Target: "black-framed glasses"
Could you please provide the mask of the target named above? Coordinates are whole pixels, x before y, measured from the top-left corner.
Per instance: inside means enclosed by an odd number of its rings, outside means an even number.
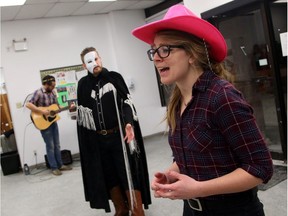
[[[148,50],[147,52],[149,60],[152,61],[154,60],[154,56],[156,52],[160,58],[167,58],[170,54],[171,50],[174,48],[183,48],[181,49],[185,48],[181,45],[163,45],[157,48],[158,49],[153,49],[153,48]]]

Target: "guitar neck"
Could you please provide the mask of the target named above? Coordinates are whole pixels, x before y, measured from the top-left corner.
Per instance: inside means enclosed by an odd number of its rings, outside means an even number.
[[[61,108],[60,108],[54,112],[59,113],[61,113],[59,112],[67,110],[71,107],[69,106]]]

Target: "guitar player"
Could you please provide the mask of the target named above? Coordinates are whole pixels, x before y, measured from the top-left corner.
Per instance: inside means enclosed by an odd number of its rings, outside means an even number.
[[[26,103],[26,107],[31,110],[32,113],[36,113],[46,119],[50,114],[51,110],[47,108],[52,106],[50,105],[55,105],[56,103],[59,108],[55,88],[56,83],[54,77],[50,75],[46,75],[42,80],[42,87],[36,90],[33,94],[32,98]],[[64,165],[62,161],[61,154],[59,134],[58,126],[57,121],[53,121],[46,129],[40,129],[40,132],[46,145],[46,151],[47,157],[52,173],[57,176],[61,175],[63,173],[60,171],[71,170],[72,167]]]

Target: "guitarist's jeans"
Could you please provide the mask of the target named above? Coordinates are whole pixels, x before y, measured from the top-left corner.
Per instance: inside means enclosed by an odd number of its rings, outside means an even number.
[[[46,149],[47,157],[49,164],[52,170],[58,169],[59,168],[63,165],[61,155],[60,145],[59,136],[59,132],[57,122],[54,122],[54,123],[50,125],[51,126],[44,130],[40,130],[41,133],[43,138],[46,145]]]

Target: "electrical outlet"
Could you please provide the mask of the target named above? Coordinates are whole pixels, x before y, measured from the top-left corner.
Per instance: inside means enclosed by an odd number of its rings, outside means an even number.
[[[16,104],[16,108],[20,109],[21,107],[22,109],[22,105],[23,106],[21,102],[17,102]]]

